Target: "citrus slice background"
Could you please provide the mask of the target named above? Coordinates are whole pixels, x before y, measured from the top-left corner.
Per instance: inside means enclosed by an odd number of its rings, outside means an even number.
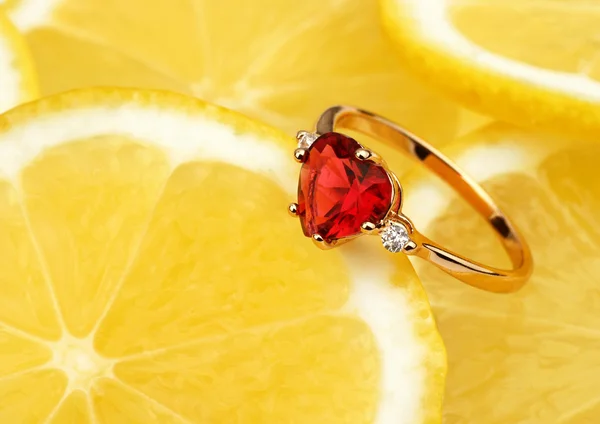
[[[4,14],[3,10],[0,6],[0,112],[4,111],[22,102],[27,101],[37,96],[37,85],[33,69],[32,60],[25,41],[16,29]]]
[[[485,119],[464,111],[422,85],[404,70],[406,65],[399,59],[381,27],[377,3],[369,0],[308,0],[291,4],[277,0],[259,0],[249,3],[236,0],[152,0],[107,1],[103,0],[1,0],[10,11],[15,22],[26,36],[35,58],[43,95],[75,88],[102,85],[167,89],[187,94],[242,112],[291,133],[301,129],[310,129],[321,111],[330,106],[345,103],[376,111],[397,120],[415,132],[438,144],[451,140],[456,133],[477,125]]]
[[[509,122],[570,134],[596,138],[600,130],[600,49],[598,42],[600,23],[600,9],[597,2],[586,0],[555,1],[525,0],[381,0],[384,21],[389,33],[397,43],[405,64],[427,81],[466,106]]]
[[[287,215],[285,205],[294,198],[298,167],[292,158],[294,139],[234,113],[177,94],[111,89],[66,93],[17,108],[0,118],[0,342],[0,422],[100,423],[129,422],[201,423],[216,422],[439,423],[445,370],[445,353],[425,295],[407,259],[386,255],[374,238],[324,255],[302,236],[298,222]]]
[[[495,124],[471,134],[448,147],[447,152],[463,169],[481,183],[515,222],[529,243],[534,256],[535,268],[530,282],[517,293],[502,296],[467,287],[420,261],[413,262],[430,298],[436,319],[448,350],[449,371],[446,391],[444,422],[449,424],[480,423],[583,424],[600,422],[600,359],[597,354],[600,343],[600,285],[599,240],[600,182],[596,176],[600,147],[597,143],[568,138],[531,133],[502,124]],[[508,259],[487,224],[464,202],[454,196],[449,188],[424,171],[403,179],[406,196],[405,213],[413,218],[418,228],[433,239],[485,263],[508,267]]]

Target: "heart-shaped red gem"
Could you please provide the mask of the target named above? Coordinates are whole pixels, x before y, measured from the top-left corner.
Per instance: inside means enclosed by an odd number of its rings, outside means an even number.
[[[302,165],[299,182],[298,195],[298,213],[304,234],[309,237],[318,234],[329,242],[358,234],[364,221],[376,223],[382,220],[390,209],[393,190],[391,180],[384,168],[371,161],[359,160],[355,155],[356,150],[361,148],[360,144],[353,139],[342,134],[330,132],[322,135],[310,146],[307,159]]]

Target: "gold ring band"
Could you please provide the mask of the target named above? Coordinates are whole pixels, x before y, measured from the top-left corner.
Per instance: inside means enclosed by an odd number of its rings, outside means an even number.
[[[532,273],[533,261],[528,246],[515,226],[481,187],[437,150],[392,122],[373,113],[347,106],[335,106],[325,111],[318,120],[315,133],[300,131],[298,135],[299,143],[294,155],[297,161],[303,163],[299,187],[299,201],[290,205],[289,210],[292,215],[301,217],[304,232],[322,249],[332,248],[351,240],[362,234],[381,234],[389,241],[388,250],[398,251],[427,260],[445,272],[473,287],[496,293],[512,292],[522,287]],[[377,154],[348,137],[335,131],[339,129],[353,130],[391,144],[422,163],[453,188],[488,221],[500,239],[513,265],[512,270],[502,270],[476,262],[444,248],[419,232],[408,217],[401,213],[403,195],[400,183],[395,175]],[[337,216],[337,223],[326,222],[334,215],[343,214],[342,208],[352,208],[350,216]],[[338,188],[341,172],[347,172],[347,188]],[[324,228],[336,236],[325,236],[316,232],[314,228]],[[355,220],[366,214],[376,219],[359,223]],[[352,157],[346,152],[354,148]],[[339,199],[331,199],[337,196],[347,196]],[[368,197],[363,201],[360,196]],[[382,202],[386,205],[384,212]]]

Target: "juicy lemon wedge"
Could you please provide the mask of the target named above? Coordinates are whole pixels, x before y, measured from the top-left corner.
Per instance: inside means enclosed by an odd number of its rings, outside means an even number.
[[[37,96],[37,86],[31,58],[25,41],[5,15],[2,8],[0,6],[0,112],[8,109],[18,104],[29,100]]]
[[[393,45],[386,37],[381,26],[377,4],[369,0],[309,0],[291,3],[275,0],[255,0],[250,3],[237,0],[132,0],[113,2],[102,0],[0,0],[6,2],[14,20],[25,34],[36,59],[42,92],[48,94],[89,86],[121,86],[165,89],[192,95],[244,113],[292,133],[302,128],[308,129],[321,111],[334,104],[353,104],[394,118],[420,135],[440,144],[449,140],[465,126],[477,125],[480,119],[469,114],[422,85],[405,70],[405,65],[395,54]],[[431,126],[431,115],[436,117],[436,124]]]
[[[295,191],[298,167],[291,157],[294,139],[234,113],[180,95],[115,89],[79,91],[48,98],[14,109],[0,119],[0,423],[227,423],[231,422],[358,423],[439,423],[445,370],[445,353],[425,295],[406,258],[385,254],[375,240],[360,241],[347,248],[322,253],[303,237],[297,221],[288,217],[285,206]]]
[[[407,66],[464,105],[513,123],[596,138],[600,129],[600,48],[597,44],[600,13],[597,2],[586,0],[552,1],[527,0],[381,0],[384,20],[391,36],[396,41]]]
[[[597,351],[600,323],[600,265],[598,261],[600,217],[600,181],[596,176],[600,145],[573,138],[544,136],[496,124],[467,136],[447,149],[448,155],[489,192],[522,231],[532,250],[535,266],[532,278],[520,291],[509,295],[496,295],[470,288],[421,263],[414,262],[430,297],[436,318],[448,350],[449,370],[445,402],[445,421],[449,423],[484,423],[488,424],[527,423],[536,424],[559,423],[579,424],[600,422],[600,375]],[[447,186],[428,178],[425,172],[404,179],[406,198],[405,211],[424,233],[468,256],[493,265],[509,267],[510,262],[488,226],[465,202],[455,197]]]

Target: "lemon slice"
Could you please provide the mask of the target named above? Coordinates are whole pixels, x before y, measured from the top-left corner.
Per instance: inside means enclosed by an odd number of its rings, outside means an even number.
[[[600,180],[596,177],[600,147],[596,142],[586,142],[573,138],[543,136],[499,124],[468,135],[446,151],[463,169],[483,185],[521,229],[532,250],[535,266],[532,278],[520,292],[503,296],[495,295],[461,285],[434,269],[414,263],[429,295],[440,330],[448,349],[449,371],[445,402],[445,417],[448,422],[457,423],[467,422],[493,424],[518,423],[542,424],[553,423],[600,423],[600,372],[597,354],[600,323],[600,263],[597,258],[600,251]],[[509,260],[487,225],[465,202],[455,198],[446,186],[429,179],[424,172],[404,180],[406,196],[406,212],[426,234],[468,256],[493,265],[510,267]]]
[[[37,94],[37,87],[34,73],[29,51],[24,40],[4,14],[0,6],[0,112],[8,109],[20,103],[34,98]]]
[[[600,16],[600,10],[595,2],[586,0],[552,1],[526,0],[382,0],[384,20],[391,36],[395,39],[407,65],[419,74],[466,106],[511,122],[588,136],[596,137],[600,128],[600,51],[596,42]]]
[[[289,155],[295,140],[244,117],[181,95],[113,89],[72,92],[25,105],[0,118],[0,423],[218,423],[241,422],[348,423],[439,423],[446,357],[424,293],[406,259],[385,255],[375,239],[323,254],[302,236],[298,222],[288,216],[285,207],[295,190],[298,168]]]
[[[292,4],[275,0],[254,0],[251,5],[237,0],[183,0],[175,3],[171,0],[131,0],[116,2],[100,0],[1,0],[5,2],[18,26],[26,35],[37,62],[42,93],[50,94],[87,86],[123,86],[166,89],[192,95],[234,109],[283,129],[292,134],[300,128],[309,128],[320,112],[331,105],[342,103],[358,105],[396,119],[427,139],[441,144],[451,139],[461,128],[477,125],[482,119],[466,112],[422,85],[406,72],[404,63],[396,57],[393,46],[382,31],[377,4],[369,0],[308,0]],[[436,124],[431,126],[431,116],[436,116]]]

